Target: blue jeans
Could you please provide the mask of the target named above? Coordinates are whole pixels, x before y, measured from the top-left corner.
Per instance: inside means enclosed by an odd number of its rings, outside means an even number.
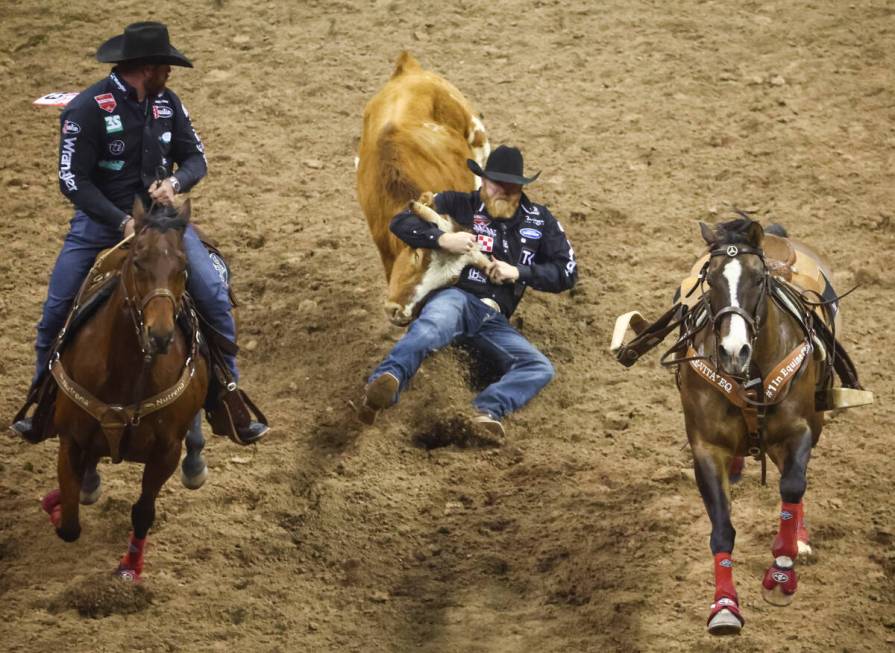
[[[76,295],[99,253],[104,249],[114,246],[121,240],[121,233],[116,229],[94,221],[80,211],[76,211],[70,222],[70,231],[66,236],[52,272],[41,319],[37,325],[35,382],[47,364],[49,351],[59,331],[64,324]],[[236,332],[228,291],[229,279],[223,262],[205,248],[192,226],[188,226],[184,236],[184,248],[187,256],[189,274],[187,288],[200,311],[215,328],[235,342]],[[239,379],[235,356],[226,356],[226,361],[234,377]]]
[[[399,380],[399,392],[405,388],[426,356],[454,342],[468,344],[493,361],[502,375],[499,380],[485,388],[473,401],[475,409],[498,419],[522,407],[536,395],[554,376],[554,368],[547,358],[510,325],[502,314],[487,306],[475,296],[457,288],[449,288],[437,292],[423,308],[419,316],[381,364],[371,374],[369,382],[389,372]]]

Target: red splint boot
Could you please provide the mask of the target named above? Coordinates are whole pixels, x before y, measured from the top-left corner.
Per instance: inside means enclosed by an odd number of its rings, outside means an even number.
[[[123,580],[135,583],[140,583],[143,568],[144,558],[144,551],[146,543],[146,538],[138,539],[131,533],[128,551],[121,559],[115,573],[116,576]]]
[[[50,521],[54,527],[58,529],[61,521],[61,494],[59,489],[54,489],[45,496],[41,501],[41,507],[48,515]]]
[[[793,601],[797,586],[797,576],[793,565],[787,566],[776,561],[765,573],[762,583],[763,588],[762,595],[767,602],[773,605],[781,607],[789,605]]]

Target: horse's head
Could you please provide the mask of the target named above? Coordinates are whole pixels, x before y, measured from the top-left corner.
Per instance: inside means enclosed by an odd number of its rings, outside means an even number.
[[[747,376],[759,327],[765,317],[768,288],[768,274],[761,245],[764,233],[760,224],[745,217],[720,224],[713,227],[700,223],[702,235],[709,247],[710,255],[704,273],[709,289],[707,293],[719,366],[727,373],[738,376]]]
[[[190,200],[186,201],[180,209],[158,206],[146,213],[141,201],[136,199],[133,211],[135,234],[130,250],[124,284],[143,350],[145,354],[166,353],[174,337],[177,317],[181,306],[187,278],[187,259],[183,244],[185,230],[190,218]]]

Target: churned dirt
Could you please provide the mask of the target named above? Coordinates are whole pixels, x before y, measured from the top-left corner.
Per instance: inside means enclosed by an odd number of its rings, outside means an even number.
[[[193,193],[194,215],[219,241],[236,271],[245,384],[276,426],[264,444],[247,450],[215,438],[206,447],[211,474],[204,489],[189,492],[173,477],[160,496],[142,587],[119,587],[104,580],[124,551],[140,469],[102,464],[105,496],[82,512],[83,536],[73,545],[56,538],[37,500],[55,485],[55,440],[34,447],[5,436],[0,441],[0,646],[6,651],[703,651],[880,651],[895,645],[895,514],[891,496],[895,258],[893,34],[895,11],[886,0],[791,2],[520,0],[469,1],[349,0],[282,3],[233,0],[146,3],[21,0],[0,4],[0,419],[9,421],[31,376],[33,335],[49,273],[71,214],[55,180],[58,112],[29,104],[48,91],[83,89],[106,73],[91,57],[97,46],[128,23],[148,17],[168,21],[174,43],[196,62],[195,70],[175,69],[170,85],[183,97],[207,146],[210,174]],[[527,295],[517,315],[522,331],[556,363],[558,378],[509,424],[508,443],[499,448],[451,446],[450,418],[472,398],[465,359],[448,351],[428,361],[401,404],[364,432],[355,427],[347,402],[357,397],[366,374],[400,335],[382,316],[383,275],[354,194],[354,158],[364,104],[384,82],[403,47],[450,80],[482,111],[493,142],[521,145],[530,171],[545,171],[530,193],[560,217],[580,257],[581,284],[565,296]],[[708,521],[693,480],[675,383],[652,355],[626,371],[606,353],[614,317],[634,307],[656,317],[700,248],[696,220],[720,221],[734,205],[783,224],[831,260],[839,290],[862,284],[844,303],[845,342],[878,402],[831,418],[813,457],[805,508],[818,556],[802,567],[798,599],[784,610],[763,603],[759,587],[777,520],[777,473],[761,488],[753,462],[734,491],[736,577],[747,625],[735,641],[710,639],[704,628],[713,587]]]

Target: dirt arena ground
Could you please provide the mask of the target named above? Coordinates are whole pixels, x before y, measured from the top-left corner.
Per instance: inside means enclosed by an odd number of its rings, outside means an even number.
[[[82,510],[83,536],[69,545],[56,538],[36,500],[55,485],[55,440],[33,447],[5,436],[0,439],[0,649],[7,651],[705,651],[880,651],[895,646],[895,512],[891,497],[895,259],[893,33],[895,10],[887,0],[790,2],[522,0],[437,2],[430,0],[154,3],[19,0],[0,4],[0,243],[0,418],[6,424],[20,403],[31,375],[33,335],[49,273],[71,214],[55,180],[58,113],[29,103],[49,91],[82,89],[106,73],[91,57],[102,40],[147,17],[168,21],[174,43],[196,62],[193,70],[175,69],[170,85],[184,99],[207,146],[210,174],[193,193],[195,218],[217,237],[237,272],[244,380],[276,427],[264,444],[247,450],[215,438],[207,448],[211,476],[202,490],[190,493],[174,477],[163,491],[149,545],[145,583],[134,590],[107,577],[124,549],[140,469],[102,464],[106,493],[97,505]],[[517,314],[524,333],[556,363],[558,379],[509,423],[509,443],[499,450],[428,447],[424,436],[440,416],[464,409],[472,396],[462,360],[448,351],[428,361],[402,402],[374,427],[359,432],[346,405],[401,332],[382,317],[383,276],[355,196],[353,162],[364,104],[386,80],[403,47],[456,84],[483,113],[493,143],[519,143],[531,169],[545,171],[530,193],[560,217],[580,257],[581,284],[565,296],[528,294]],[[863,284],[845,303],[846,343],[878,403],[831,419],[812,460],[806,506],[817,558],[801,568],[799,598],[786,610],[763,603],[759,590],[777,520],[777,473],[761,488],[754,462],[734,492],[736,578],[747,623],[738,639],[715,640],[704,629],[713,587],[708,522],[694,484],[676,389],[654,354],[627,371],[606,353],[614,317],[636,307],[656,317],[699,249],[697,222],[725,219],[732,204],[781,223],[830,258],[839,289]]]

